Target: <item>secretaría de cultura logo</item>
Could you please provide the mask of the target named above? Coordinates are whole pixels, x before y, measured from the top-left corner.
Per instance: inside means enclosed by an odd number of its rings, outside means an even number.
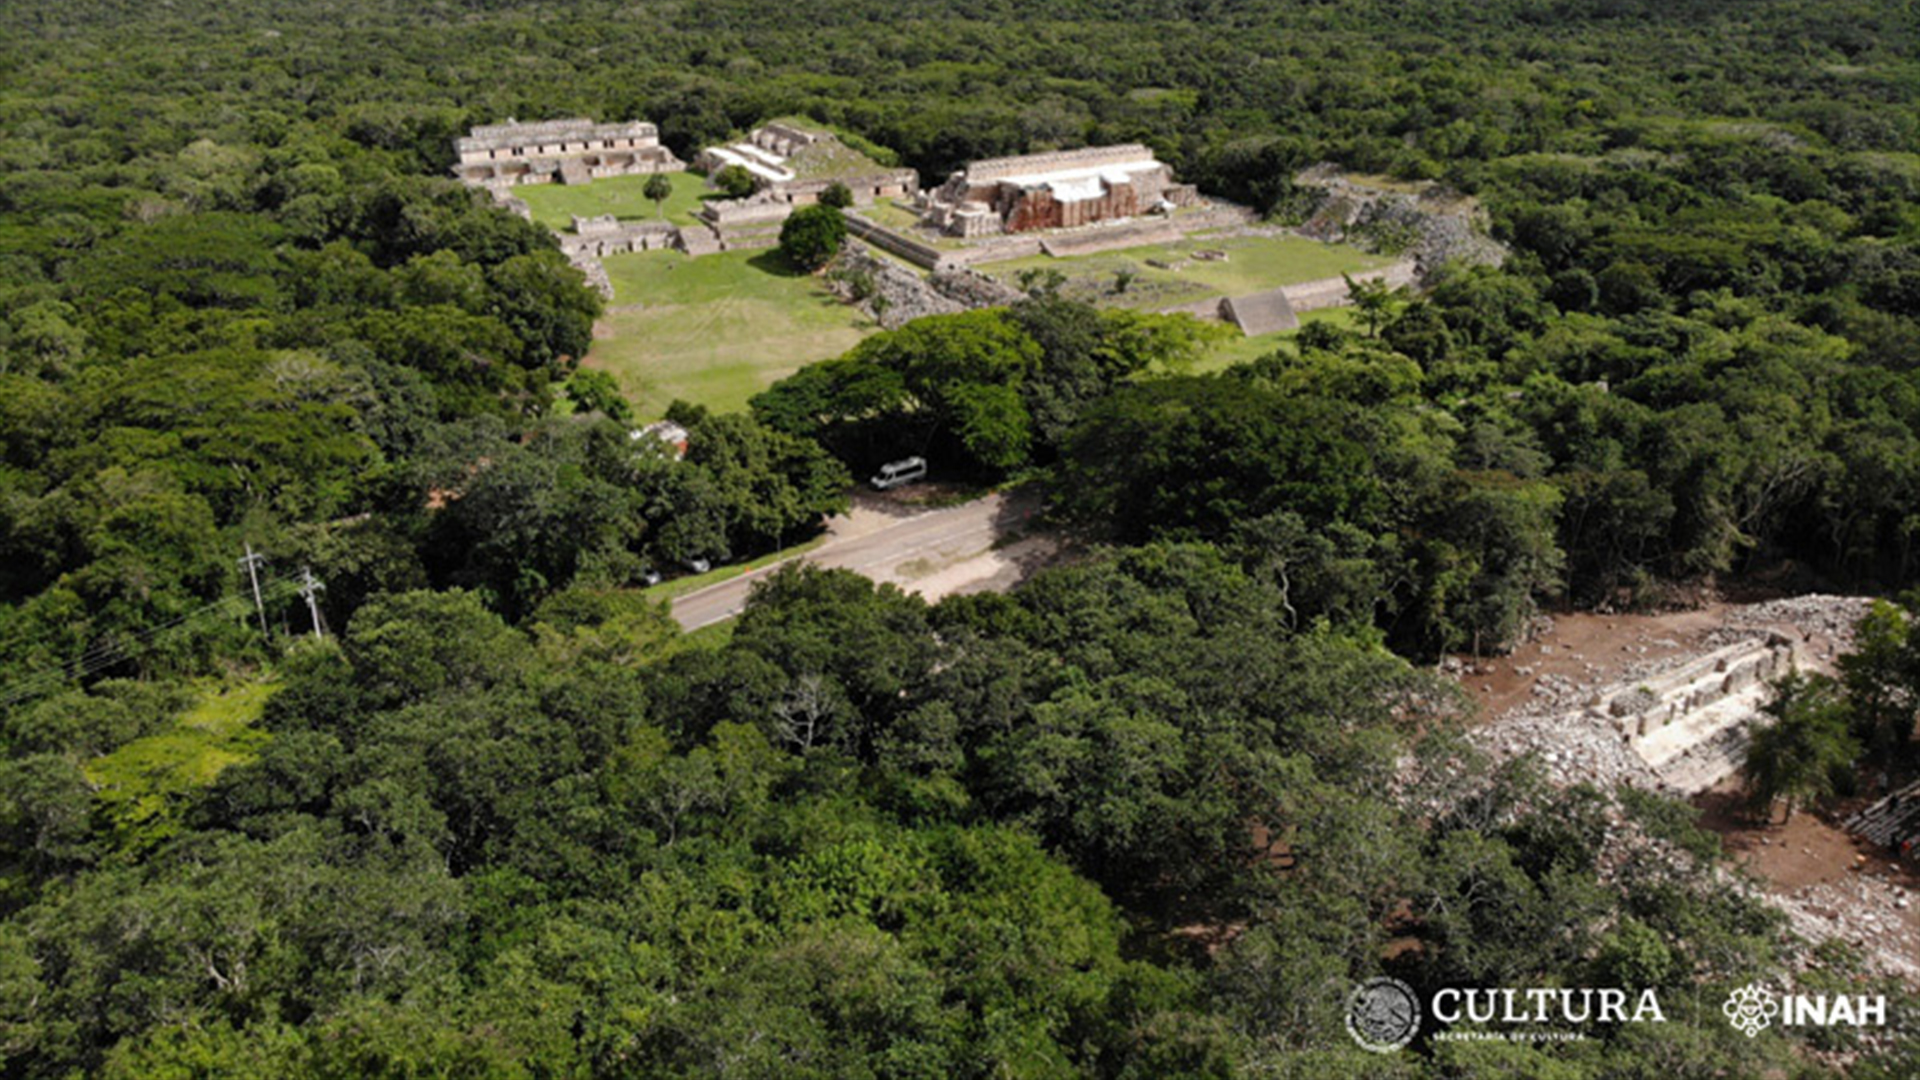
[[[1395,1052],[1411,1045],[1427,1026],[1430,1041],[1571,1042],[1586,1038],[1586,1025],[1666,1024],[1669,1018],[1661,995],[1700,994],[1701,990],[1626,989],[1617,987],[1501,988],[1443,987],[1424,994],[1400,979],[1379,976],[1354,985],[1346,1000],[1346,1028],[1358,1046],[1377,1053]],[[1884,995],[1775,992],[1766,986],[1750,982],[1726,995],[1718,1009],[1735,1029],[1752,1038],[1770,1026],[1885,1026],[1888,1017]]]

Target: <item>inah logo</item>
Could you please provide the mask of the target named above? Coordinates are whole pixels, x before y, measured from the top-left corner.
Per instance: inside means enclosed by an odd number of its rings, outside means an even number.
[[[1750,983],[1732,993],[1722,1008],[1735,1027],[1751,1038],[1776,1021],[1782,1028],[1809,1026],[1884,1026],[1886,1022],[1886,1000],[1884,995],[1825,994],[1785,993],[1777,998],[1766,988]]]
[[[1395,978],[1377,977],[1358,985],[1348,999],[1347,1026],[1356,1043],[1367,1050],[1384,1053],[1400,1049],[1412,1041],[1420,1027],[1421,1009],[1417,995],[1409,985]]]
[[[1751,983],[1734,991],[1723,1005],[1723,1010],[1737,1029],[1752,1038],[1769,1025],[1770,1019],[1778,1014],[1780,1007],[1769,990]]]

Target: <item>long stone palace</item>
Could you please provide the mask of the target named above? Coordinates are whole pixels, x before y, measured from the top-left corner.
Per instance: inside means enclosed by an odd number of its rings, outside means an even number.
[[[454,176],[468,184],[491,188],[550,182],[578,184],[608,177],[684,170],[684,165],[668,148],[660,144],[656,126],[647,122],[597,123],[589,119],[577,118],[530,123],[509,122],[473,128],[468,136],[455,140]]]

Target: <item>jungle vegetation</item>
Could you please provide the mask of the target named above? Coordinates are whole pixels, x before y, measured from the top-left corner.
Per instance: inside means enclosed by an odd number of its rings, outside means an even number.
[[[1424,661],[1510,643],[1540,607],[1653,604],[1675,589],[1782,566],[1855,589],[1900,590],[1920,571],[1920,76],[1909,4],[1584,0],[650,2],[239,0],[217,4],[23,0],[0,8],[0,1076],[1581,1077],[1913,1076],[1917,1043],[1840,1031],[1736,1033],[1709,994],[1674,996],[1665,1026],[1591,1025],[1579,1043],[1433,1043],[1381,1058],[1347,1039],[1346,992],[1383,971],[1426,985],[1689,987],[1781,978],[1791,949],[1779,916],[1722,876],[1717,844],[1683,805],[1642,793],[1548,788],[1524,762],[1494,770],[1459,740],[1462,707]],[[1053,297],[908,324],[781,382],[744,412],[626,401],[579,366],[601,304],[544,233],[445,179],[452,137],[474,123],[571,115],[652,119],[682,157],[772,116],[810,115],[934,181],[972,157],[1140,139],[1204,189],[1290,221],[1308,208],[1291,175],[1311,163],[1454,186],[1480,199],[1512,257],[1502,269],[1449,270],[1426,295],[1371,297],[1363,330],[1311,327],[1274,355],[1213,375],[1181,374],[1204,330],[1184,319],[1099,311]],[[1009,594],[926,602],[840,571],[781,572],[720,640],[687,638],[636,588],[652,569],[762,553],[806,537],[898,439],[933,447],[979,480],[1040,477],[1092,553]],[[1908,616],[1886,607],[1845,685],[1846,707],[1786,702],[1828,744],[1902,756],[1916,697]],[[635,404],[689,428],[687,458],[628,433]],[[1658,839],[1665,856],[1594,869],[1619,828]],[[305,565],[325,582],[318,641],[289,575]],[[267,560],[264,619],[237,560],[251,547]],[[1819,956],[1818,977],[1858,983],[1844,951]]]

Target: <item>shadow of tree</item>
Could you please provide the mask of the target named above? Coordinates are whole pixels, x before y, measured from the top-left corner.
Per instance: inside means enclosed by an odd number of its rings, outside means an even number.
[[[769,274],[780,277],[794,278],[810,276],[807,272],[792,263],[778,247],[765,250],[747,260],[748,265]]]

